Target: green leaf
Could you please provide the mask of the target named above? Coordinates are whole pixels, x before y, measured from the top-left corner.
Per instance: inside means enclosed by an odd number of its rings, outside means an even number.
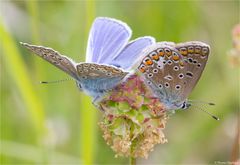
[[[137,117],[136,117],[140,124],[141,123],[144,121],[144,115],[140,113],[138,113]]]
[[[126,102],[119,102],[118,107],[118,109],[122,111],[123,112],[127,112],[131,109],[130,105]]]

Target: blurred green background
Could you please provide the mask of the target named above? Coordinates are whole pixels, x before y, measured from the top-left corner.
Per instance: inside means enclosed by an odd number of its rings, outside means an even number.
[[[183,42],[193,40],[198,40],[208,43],[212,49],[209,61],[201,78],[191,95],[190,99],[210,101],[217,104],[213,107],[204,105],[201,107],[221,117],[221,121],[215,121],[209,116],[197,110],[179,111],[168,120],[167,126],[164,131],[169,143],[157,146],[147,159],[138,159],[137,164],[212,164],[216,161],[224,162],[233,160],[237,153],[238,145],[239,99],[239,67],[231,67],[229,60],[228,52],[232,47],[231,29],[239,22],[239,1],[107,1],[29,1],[0,1],[0,55],[1,107],[0,164],[57,164],[61,163],[70,164],[124,164],[128,163],[128,158],[114,158],[114,154],[110,147],[104,142],[101,132],[97,124],[101,119],[101,112],[95,109],[91,104],[91,99],[79,91],[73,81],[49,85],[39,84],[39,81],[47,81],[65,79],[67,75],[53,66],[36,56],[31,55],[28,51],[19,44],[20,41],[50,47],[78,61],[84,61],[88,34],[91,24],[95,17],[100,16],[112,17],[126,22],[133,30],[132,39],[146,35],[154,36],[157,41],[166,41]]]

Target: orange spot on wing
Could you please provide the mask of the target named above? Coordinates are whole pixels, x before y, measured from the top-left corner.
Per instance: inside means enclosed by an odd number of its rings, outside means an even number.
[[[178,61],[179,60],[179,56],[175,55],[174,54],[172,58],[174,61]]]
[[[165,52],[167,53],[166,54],[168,57],[172,55],[172,51],[170,50]]]
[[[145,72],[145,69],[141,68],[138,70],[143,73]]]
[[[152,65],[153,63],[153,61],[149,59],[146,59],[144,64],[147,65]]]
[[[186,49],[182,50],[180,50],[180,54],[184,56],[187,56],[187,52],[188,53]]]
[[[143,73],[146,71],[146,67],[143,65],[139,67],[139,71]]]
[[[159,52],[159,56],[163,57],[164,56],[164,52]]]
[[[155,60],[159,60],[159,56],[157,54],[155,55],[154,55],[151,57]]]
[[[194,48],[193,47],[189,47],[188,49],[188,53],[194,53]]]

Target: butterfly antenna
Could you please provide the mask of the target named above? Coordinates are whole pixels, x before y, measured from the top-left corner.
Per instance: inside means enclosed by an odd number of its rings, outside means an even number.
[[[202,111],[211,116],[212,118],[216,120],[220,120],[218,117],[207,111],[203,109],[198,106],[192,105],[192,107],[197,107],[195,109]]]
[[[57,83],[61,83],[66,81],[73,80],[72,78],[67,78],[65,79],[52,81],[40,81],[40,84],[48,84]]]
[[[197,104],[197,103],[201,104],[214,105],[215,105],[215,103],[202,101],[198,100],[188,100],[189,102]]]

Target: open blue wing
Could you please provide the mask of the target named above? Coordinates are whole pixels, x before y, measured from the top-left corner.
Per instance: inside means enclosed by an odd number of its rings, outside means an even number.
[[[144,36],[146,37],[141,37],[134,40],[129,43],[128,44],[122,51],[119,55],[118,54],[113,61],[108,64],[110,64],[119,67],[125,70],[127,70],[132,67],[133,63],[135,63],[136,59],[138,59],[139,55],[143,49],[152,44],[155,43],[155,39],[154,38],[149,36]]]
[[[91,28],[89,36],[87,49],[86,62],[92,62],[102,64],[109,64],[122,50],[127,44],[130,38],[132,33],[130,27],[129,29],[128,25],[120,21],[110,18],[103,17],[99,17],[97,18],[96,18]]]

